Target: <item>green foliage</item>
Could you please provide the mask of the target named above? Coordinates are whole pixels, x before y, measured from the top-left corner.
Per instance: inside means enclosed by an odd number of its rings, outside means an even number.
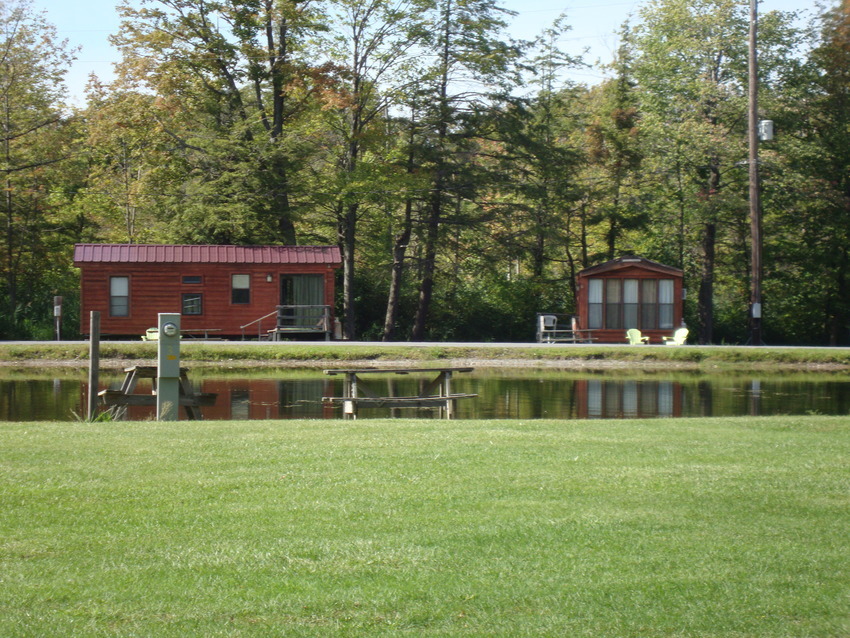
[[[454,286],[448,296],[438,296],[435,300],[435,313],[429,340],[507,342],[520,342],[533,340],[536,315],[542,307],[555,313],[562,307],[563,300],[553,300],[546,297],[546,288],[534,279],[500,277],[495,276],[474,280],[467,280]]]
[[[801,316],[808,318],[808,342],[826,342],[834,345],[850,343],[850,254],[848,250],[850,222],[848,203],[850,199],[850,109],[850,83],[848,45],[850,41],[850,17],[845,6],[825,13],[820,22],[820,38],[805,67],[794,68],[792,89],[800,98],[800,102],[788,102],[780,112],[783,124],[796,131],[796,135],[783,139],[771,156],[773,166],[768,174],[773,186],[769,194],[777,202],[775,220],[775,248],[787,259],[779,278],[795,278],[797,283],[780,302],[781,317],[785,322],[798,323]],[[789,197],[789,189],[793,189],[794,196]]]
[[[51,325],[43,320],[52,303],[51,287],[67,267],[66,252],[68,237],[64,235],[65,220],[50,193],[52,187],[62,183],[61,163],[74,152],[74,127],[62,110],[61,99],[63,92],[62,76],[75,54],[67,42],[57,40],[54,28],[26,2],[0,4],[0,47],[3,53],[0,63],[0,91],[4,106],[0,122],[0,175],[3,195],[0,212],[0,339],[20,338],[36,334],[42,337]]]
[[[6,56],[0,79],[7,110],[2,123],[4,193],[0,255],[0,339],[52,337],[51,297],[65,296],[64,337],[75,338],[78,321],[77,277],[69,261],[74,242],[339,243],[345,255],[337,305],[348,337],[474,340],[529,340],[536,312],[574,312],[575,276],[580,269],[630,252],[685,269],[687,321],[700,342],[736,343],[745,340],[749,274],[745,127],[747,13],[744,4],[730,0],[655,0],[641,7],[640,22],[625,25],[609,79],[594,87],[560,84],[562,70],[582,64],[557,49],[570,27],[562,16],[533,43],[510,42],[503,31],[510,14],[493,0],[331,0],[327,2],[166,0],[121,5],[122,29],[113,39],[123,55],[114,83],[91,82],[86,110],[74,114],[62,105],[62,76],[74,52],[25,0],[2,6]],[[761,145],[764,239],[764,338],[773,343],[850,343],[850,206],[847,11],[843,6],[819,13],[804,42],[789,13],[768,12],[760,16],[759,47],[762,110],[777,123],[777,140]]]
[[[96,413],[90,417],[81,415],[73,411],[72,412],[75,421],[79,423],[108,423],[117,420],[116,415],[115,408],[113,407]]]

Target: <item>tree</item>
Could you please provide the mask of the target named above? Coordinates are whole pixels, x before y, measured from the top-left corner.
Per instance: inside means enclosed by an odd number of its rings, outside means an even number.
[[[62,109],[63,77],[75,54],[67,42],[58,40],[54,29],[41,14],[34,13],[29,2],[23,1],[15,4],[0,3],[0,24],[3,30],[0,42],[0,138],[2,157],[0,167],[3,183],[3,242],[0,251],[3,286],[1,294],[7,325],[1,327],[10,336],[20,333],[23,322],[31,322],[39,316],[39,307],[47,308],[50,302],[44,290],[49,284],[51,242],[59,229],[50,197],[51,178],[56,177],[55,168],[73,154],[72,144],[65,135],[67,118]]]
[[[723,200],[726,184],[722,178],[724,167],[732,166],[743,157],[743,148],[734,127],[740,125],[741,114],[745,112],[745,95],[741,92],[747,25],[742,9],[730,0],[700,0],[694,3],[677,0],[666,0],[650,4],[642,14],[644,22],[637,30],[636,45],[640,52],[636,61],[636,72],[643,94],[646,119],[655,147],[652,151],[656,158],[675,158],[675,168],[683,168],[679,197],[687,200],[688,219],[681,225],[698,228],[698,247],[695,252],[698,284],[697,314],[699,343],[710,343],[714,337],[714,293],[718,228],[728,207]],[[667,170],[674,169],[668,162]]]
[[[731,290],[735,305],[746,306],[745,286],[734,275],[746,272],[747,253],[726,248],[745,246],[740,238],[745,226],[746,205],[742,167],[747,158],[745,145],[748,13],[744,5],[734,0],[656,0],[641,10],[642,23],[632,30],[635,49],[634,73],[638,83],[646,146],[644,168],[659,177],[656,183],[667,191],[654,194],[654,199],[666,202],[666,214],[655,203],[654,220],[668,231],[658,230],[659,241],[669,242],[669,228],[682,228],[686,234],[684,264],[688,276],[697,279],[697,336],[700,343],[711,343],[715,337],[715,304],[718,264],[723,264],[724,287]],[[765,53],[765,75],[772,71],[771,51],[783,46],[777,29],[763,28],[760,46]]]
[[[847,342],[850,323],[850,188],[850,5],[845,1],[817,17],[813,26],[815,45],[803,63],[783,86],[785,99],[777,105],[779,135],[776,143],[769,145],[764,162],[766,201],[772,212],[767,225],[776,230],[765,248],[769,253],[766,263],[781,263],[766,279],[766,290],[783,329],[773,328],[778,337],[836,345]]]
[[[581,191],[578,181],[579,170],[585,159],[577,139],[584,120],[578,112],[583,89],[561,79],[564,68],[580,66],[581,61],[560,51],[556,43],[569,29],[562,17],[532,42],[526,66],[533,71],[527,82],[530,92],[526,97],[495,104],[493,118],[496,123],[496,143],[482,143],[482,154],[490,161],[488,181],[492,186],[483,199],[488,214],[483,218],[489,233],[476,241],[491,244],[486,247],[492,287],[521,290],[529,308],[559,308],[566,313],[575,295],[573,276],[579,264],[574,258],[577,243],[576,210]],[[554,300],[546,297],[553,290],[564,291]],[[535,311],[525,321],[531,322]]]
[[[84,186],[77,195],[76,205],[85,207],[87,217],[98,224],[97,240],[121,243],[154,242],[164,236],[156,220],[167,217],[167,210],[174,202],[169,193],[180,192],[183,175],[172,162],[173,140],[165,133],[156,116],[155,96],[137,91],[109,91],[97,81],[89,86],[85,116],[89,165]]]
[[[358,221],[370,204],[383,198],[374,196],[379,185],[386,185],[394,168],[385,156],[386,113],[399,107],[411,81],[409,71],[418,52],[417,48],[425,33],[422,21],[423,2],[415,0],[332,0],[328,7],[332,26],[324,48],[330,54],[337,76],[334,100],[326,109],[338,151],[329,154],[333,168],[332,187],[327,194],[336,222],[343,260],[343,331],[346,338],[354,339],[356,331],[355,282],[355,255]]]
[[[516,186],[518,198],[513,208],[513,217],[518,212],[527,219],[527,224],[515,219],[510,224],[519,230],[523,256],[529,256],[531,277],[539,283],[543,281],[550,260],[570,249],[570,225],[567,218],[576,198],[576,181],[579,164],[585,159],[573,138],[579,126],[575,111],[579,90],[570,83],[558,81],[564,69],[579,66],[582,61],[559,50],[556,43],[569,29],[562,16],[532,43],[537,54],[529,59],[529,66],[536,71],[529,83],[536,91],[527,101],[514,103],[502,117],[505,144],[501,159],[505,173],[511,176],[510,183]]]
[[[125,2],[120,8],[123,19],[121,33],[112,38],[123,54],[116,89],[151,91],[157,99],[151,104],[153,115],[172,142],[172,158],[186,167],[180,206],[172,206],[173,221],[182,239],[223,243],[273,241],[296,243],[295,221],[299,215],[292,196],[299,191],[295,179],[306,152],[299,120],[326,86],[326,70],[308,60],[307,38],[321,28],[322,15],[312,3],[289,0],[148,0],[143,8],[135,9]]]
[[[422,208],[424,201],[422,194],[427,192],[427,184],[420,182],[417,161],[419,150],[418,146],[421,135],[421,122],[422,109],[418,100],[419,96],[418,83],[414,83],[410,92],[409,115],[397,118],[398,139],[403,140],[401,160],[406,181],[406,186],[403,192],[403,201],[400,206],[402,213],[399,217],[388,215],[390,221],[388,231],[390,237],[391,265],[387,296],[386,308],[381,336],[382,341],[391,341],[395,339],[405,276],[407,253],[413,234],[414,210]]]
[[[632,76],[632,50],[628,28],[623,28],[623,40],[612,67],[616,75],[592,91],[591,118],[587,131],[587,138],[589,166],[585,177],[594,183],[597,213],[592,216],[604,225],[605,258],[609,260],[618,256],[618,248],[624,233],[642,228],[647,222],[648,215],[641,202],[640,171],[643,151],[640,124],[639,102],[635,81]]]
[[[423,99],[426,108],[423,123],[425,139],[421,166],[430,173],[430,192],[423,224],[421,274],[417,309],[412,332],[413,340],[422,340],[425,336],[434,287],[440,232],[446,210],[458,210],[462,198],[470,196],[475,183],[467,174],[474,167],[468,160],[471,143],[481,131],[492,101],[505,98],[519,81],[514,65],[520,54],[520,48],[499,38],[500,32],[506,25],[502,17],[510,13],[499,7],[494,0],[436,0],[433,5],[430,38],[426,44],[427,52],[432,61],[422,83]]]

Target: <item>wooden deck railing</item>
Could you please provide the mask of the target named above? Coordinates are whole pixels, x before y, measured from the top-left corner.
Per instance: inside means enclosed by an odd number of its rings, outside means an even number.
[[[279,340],[281,336],[290,333],[325,333],[326,340],[330,340],[333,333],[333,328],[329,305],[278,305],[276,310],[263,316],[240,327],[242,332],[242,340],[246,338],[246,329],[256,325],[259,340],[266,339]],[[263,322],[271,318],[275,317],[273,327],[264,329]],[[269,326],[268,322],[264,325]]]
[[[270,317],[278,315],[276,310],[263,316],[244,325],[240,326],[242,336],[242,340],[245,340],[246,332],[246,328],[256,324],[258,332],[258,339],[263,339],[267,334],[262,332],[262,322]]]

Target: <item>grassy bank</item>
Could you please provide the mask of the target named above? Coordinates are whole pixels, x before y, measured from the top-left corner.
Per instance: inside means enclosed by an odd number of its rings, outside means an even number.
[[[556,422],[395,420],[357,421],[0,424],[0,581],[0,636],[760,636],[845,636],[850,634],[850,538],[847,534],[850,425],[845,417]]]
[[[416,347],[402,344],[385,345],[377,343],[318,343],[194,342],[186,341],[181,348],[181,357],[185,362],[202,363],[266,363],[272,365],[320,365],[357,362],[408,361],[419,363],[430,361],[494,361],[526,362],[531,366],[541,363],[552,365],[605,365],[612,362],[697,368],[706,367],[787,367],[822,366],[850,368],[850,348],[807,348],[785,347],[758,348],[734,346],[687,346],[683,347],[608,345],[602,346],[561,346],[529,344],[525,346],[453,346],[437,344]],[[81,367],[87,365],[89,347],[84,343],[61,343],[0,344],[0,362],[24,364],[45,361],[78,362]],[[142,343],[102,342],[101,357],[108,361],[153,360],[156,356],[156,344]]]

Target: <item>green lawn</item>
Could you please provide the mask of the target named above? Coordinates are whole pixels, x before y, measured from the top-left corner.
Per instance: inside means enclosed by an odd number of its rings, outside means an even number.
[[[274,366],[281,363],[331,368],[352,362],[408,361],[410,365],[435,365],[447,361],[527,361],[530,367],[544,361],[554,364],[574,365],[580,362],[584,366],[609,362],[626,363],[630,366],[669,364],[680,368],[701,369],[798,369],[812,366],[848,369],[850,365],[850,347],[835,348],[723,346],[719,345],[703,346],[667,347],[658,345],[637,347],[624,344],[585,345],[517,344],[511,347],[492,345],[457,346],[435,343],[424,346],[412,346],[401,343],[314,342],[308,343],[289,342],[267,343],[228,341],[210,342],[186,340],[181,344],[181,362],[191,365],[226,363],[230,367],[261,362]],[[80,342],[0,343],[0,362],[33,364],[38,361],[55,361],[76,362],[81,367],[88,367],[89,344]],[[100,360],[123,361],[156,360],[156,344],[148,342],[104,342],[100,344]]]
[[[849,636],[850,625],[850,418],[800,417],[622,421],[453,421],[423,420],[71,423],[0,423],[0,636],[710,636]]]

